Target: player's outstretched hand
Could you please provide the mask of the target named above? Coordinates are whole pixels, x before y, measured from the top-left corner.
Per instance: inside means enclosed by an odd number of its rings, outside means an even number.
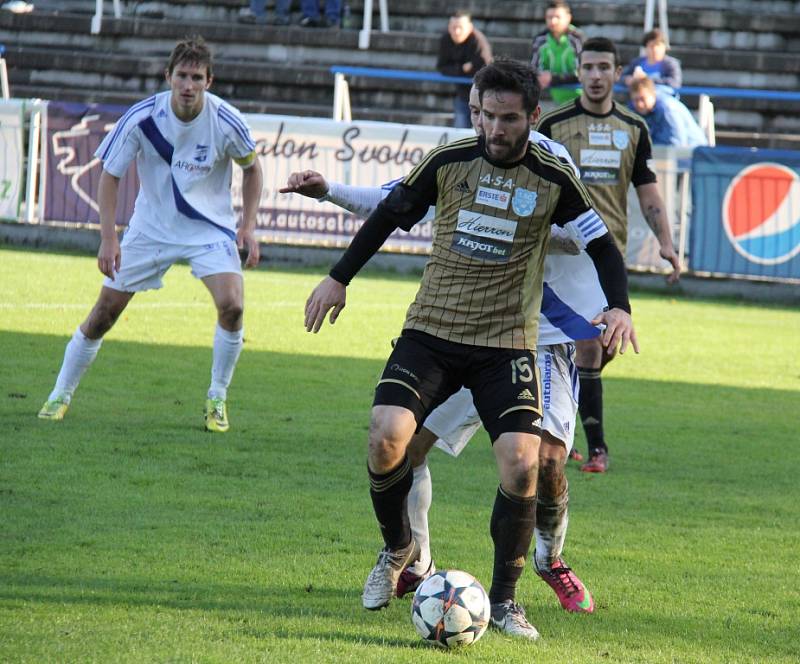
[[[246,249],[247,251],[247,257],[244,264],[244,268],[252,268],[258,265],[260,258],[260,248],[259,243],[252,231],[239,228],[237,231],[237,246],[240,251]]]
[[[287,185],[279,190],[280,193],[297,193],[307,197],[318,199],[326,195],[329,189],[328,184],[323,176],[318,172],[311,170],[307,170],[300,172],[293,172],[289,177],[287,181]]]
[[[331,325],[335,322],[346,303],[346,286],[327,275],[312,292],[305,305],[305,331],[317,333],[323,324],[328,311],[332,311],[329,318]]]
[[[601,340],[609,355],[613,355],[619,344],[619,354],[623,354],[630,343],[636,353],[640,350],[630,314],[619,308],[613,308],[600,314],[592,321],[592,325],[606,325]]]
[[[98,269],[106,276],[113,281],[114,279],[114,273],[119,271],[121,259],[121,253],[118,239],[115,234],[112,238],[102,239],[98,252],[97,260],[98,262]]]
[[[664,248],[663,246],[660,251],[660,256],[669,262],[673,266],[673,271],[667,275],[666,280],[668,284],[676,283],[680,277],[681,268],[678,256],[673,247]]]

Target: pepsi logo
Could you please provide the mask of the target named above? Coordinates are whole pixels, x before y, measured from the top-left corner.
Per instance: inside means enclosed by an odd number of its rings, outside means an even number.
[[[736,251],[750,261],[765,265],[774,265],[788,261],[800,252],[800,176],[792,169],[777,163],[763,162],[747,166],[733,178],[725,193],[722,209],[722,223],[727,236]]]

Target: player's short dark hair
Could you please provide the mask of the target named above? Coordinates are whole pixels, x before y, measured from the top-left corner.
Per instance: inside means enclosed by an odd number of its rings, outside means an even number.
[[[462,18],[466,18],[471,21],[472,19],[472,15],[470,11],[463,9],[458,9],[452,13],[450,18],[455,18],[457,19]]]
[[[485,92],[489,90],[502,90],[521,94],[524,109],[529,114],[533,113],[538,106],[541,89],[538,80],[535,69],[529,65],[515,60],[499,57],[494,62],[483,67],[476,73],[473,82],[478,90],[481,101]]]
[[[642,43],[642,46],[646,46],[650,42],[654,41],[658,43],[662,43],[668,47],[668,43],[666,37],[660,28],[655,28],[645,33],[641,43]]]
[[[557,9],[562,8],[566,10],[570,14],[572,13],[569,4],[563,0],[550,0],[547,4],[545,11],[551,9]]]
[[[601,37],[594,37],[584,41],[579,57],[579,62],[584,53],[588,51],[593,52],[609,53],[613,54],[615,68],[619,63],[619,57],[617,49],[613,41],[607,38]]]
[[[197,35],[185,38],[174,47],[167,64],[167,72],[171,75],[174,69],[178,64],[185,63],[206,67],[208,79],[212,78],[212,53],[202,36]]]

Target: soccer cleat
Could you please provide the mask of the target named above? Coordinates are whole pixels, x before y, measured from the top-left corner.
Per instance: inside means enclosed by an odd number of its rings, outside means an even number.
[[[405,568],[401,573],[398,580],[396,590],[396,596],[400,598],[409,593],[413,593],[422,582],[436,572],[435,564],[431,561],[430,565],[424,573],[418,574],[410,567]]]
[[[511,636],[526,638],[532,640],[537,640],[540,635],[536,628],[527,621],[523,607],[509,599],[503,602],[491,604],[491,615],[490,624],[496,629]]]
[[[46,401],[38,413],[38,419],[59,421],[63,419],[69,406],[69,401],[62,396],[60,396],[55,399]]]
[[[608,453],[604,450],[593,450],[590,454],[588,462],[580,466],[581,472],[598,473],[603,473],[607,472],[609,461]]]
[[[405,548],[394,551],[386,547],[381,550],[376,563],[366,580],[362,597],[362,603],[365,609],[377,610],[387,606],[395,594],[401,572],[405,567],[418,558],[421,549],[413,538]]]
[[[573,446],[569,454],[569,459],[579,462],[583,461],[584,458],[582,454]]]
[[[205,427],[207,431],[216,432],[227,432],[229,429],[229,423],[227,413],[226,403],[223,399],[215,398],[206,399],[205,410]]]
[[[578,612],[593,613],[594,605],[592,596],[575,574],[560,556],[554,561],[549,569],[540,569],[536,566],[534,557],[534,568],[536,572],[555,592],[563,608],[571,612]]]

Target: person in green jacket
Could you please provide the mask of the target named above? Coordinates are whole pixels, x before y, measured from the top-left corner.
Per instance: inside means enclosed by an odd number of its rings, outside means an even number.
[[[531,64],[537,69],[539,82],[542,89],[548,89],[554,102],[562,104],[570,101],[581,95],[580,89],[572,89],[554,88],[553,86],[577,83],[577,61],[584,39],[583,34],[571,24],[572,16],[569,5],[562,0],[553,0],[548,3],[545,15],[546,30],[537,35],[533,42],[532,49]]]

